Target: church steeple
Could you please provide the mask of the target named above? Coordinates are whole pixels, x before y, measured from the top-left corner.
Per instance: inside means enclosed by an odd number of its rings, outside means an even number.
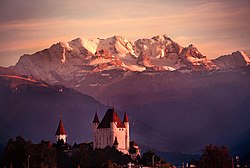
[[[66,134],[66,132],[63,124],[61,115],[60,114],[60,119],[59,124],[57,130],[55,134],[56,135],[57,143],[59,140],[63,140],[64,143],[66,143],[67,132]]]

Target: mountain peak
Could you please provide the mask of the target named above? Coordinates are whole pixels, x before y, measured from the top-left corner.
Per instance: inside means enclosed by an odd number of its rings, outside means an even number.
[[[238,50],[238,51],[232,53],[238,53],[242,55],[244,57],[249,57],[249,56],[246,52],[242,50]]]
[[[202,55],[198,50],[193,44],[190,44],[188,47],[184,48],[181,54],[182,56],[187,57],[192,57],[200,59],[202,58],[206,58],[206,56]]]
[[[190,48],[197,48],[192,44],[191,44],[187,47]]]
[[[72,49],[69,45],[69,43],[67,42],[61,42],[57,43],[57,44],[66,49],[69,51],[73,50]]]
[[[123,39],[125,39],[125,37],[116,35],[114,36],[113,37],[113,38],[118,40]]]
[[[97,47],[100,40],[98,39],[91,39],[81,38],[77,38],[73,40],[68,43],[73,47],[74,45],[74,49],[80,50],[79,51],[80,53],[84,53],[83,49],[84,51],[84,49],[91,53],[92,55],[96,53]]]
[[[30,75],[52,83],[64,80],[65,81],[69,81],[75,77],[73,76],[82,76],[84,74],[96,71],[96,72],[113,69],[136,71],[143,71],[152,67],[165,70],[173,69],[177,70],[182,68],[193,69],[198,66],[202,69],[210,70],[210,67],[215,67],[215,60],[213,62],[200,53],[196,47],[192,44],[185,48],[181,46],[176,42],[171,39],[165,34],[147,38],[139,39],[133,42],[129,41],[124,36],[115,36],[104,39],[97,38],[91,39],[81,38],[77,38],[69,42],[60,42],[53,45],[49,48],[30,55],[21,57],[16,65],[11,68],[22,75]],[[230,58],[229,60],[242,60],[237,66],[245,66],[250,64],[250,57],[243,51],[238,51],[232,54],[234,59]]]
[[[163,35],[158,35],[151,38],[152,39],[157,41],[170,40],[172,40],[165,34],[161,34]]]
[[[228,69],[240,67],[249,65],[250,63],[250,58],[248,54],[246,52],[242,51],[237,51],[230,54],[221,56],[220,57],[215,59],[216,60],[213,60],[214,63],[222,69]]]

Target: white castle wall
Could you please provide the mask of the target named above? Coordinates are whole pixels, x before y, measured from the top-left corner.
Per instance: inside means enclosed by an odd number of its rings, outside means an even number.
[[[65,143],[66,143],[66,139],[67,135],[56,135],[56,140],[58,141],[59,140],[63,140],[64,142]]]
[[[124,153],[128,153],[129,147],[129,140],[130,142],[129,135],[129,124],[127,123],[125,124],[126,128],[117,128],[116,123],[112,122],[114,123],[110,123],[111,127],[112,128],[97,128],[98,126],[98,124],[94,123],[94,138],[93,147],[94,149],[99,148],[104,148],[107,146],[108,146],[112,147],[116,136],[118,143],[118,150],[119,150]]]

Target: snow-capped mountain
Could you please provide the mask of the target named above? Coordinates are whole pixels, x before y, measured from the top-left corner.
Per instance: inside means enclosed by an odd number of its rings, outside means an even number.
[[[201,71],[205,70],[207,71],[221,69],[232,68],[241,66],[245,66],[249,64],[249,56],[243,52],[237,52],[230,56],[223,56],[214,60],[210,60],[205,56],[192,44],[187,47],[183,47],[166,35],[159,35],[148,39],[139,39],[133,42],[132,42],[121,36],[116,36],[105,39],[90,39],[78,38],[68,42],[60,42],[51,46],[50,48],[37,52],[31,55],[23,55],[15,66],[11,67],[11,69],[23,75],[30,75],[50,83],[67,83],[78,78],[81,80],[85,79],[86,75],[109,70],[129,71],[133,72],[152,71],[156,72],[163,71]]]
[[[248,66],[250,63],[250,56],[246,53],[243,51],[235,51],[237,52],[233,52],[232,54],[220,56],[220,57],[213,60],[214,64],[220,68],[221,69],[228,69],[237,68],[245,66]]]
[[[132,42],[122,37],[117,36],[106,39],[88,39],[80,38],[67,42],[61,42],[53,45],[49,48],[31,55],[25,55],[21,57],[17,64],[9,69],[0,69],[5,75],[14,75],[15,80],[21,80],[28,84],[37,78],[47,83],[37,81],[37,86],[31,88],[25,84],[24,89],[28,87],[28,96],[27,107],[31,106],[32,111],[42,110],[47,111],[64,110],[68,112],[68,117],[87,112],[95,111],[99,103],[94,103],[90,106],[83,96],[74,97],[78,92],[73,92],[72,96],[60,97],[61,92],[57,89],[47,96],[47,87],[41,85],[59,84],[91,96],[103,103],[115,101],[117,109],[127,109],[131,117],[131,126],[135,140],[158,149],[188,151],[198,151],[203,145],[208,143],[223,144],[233,147],[242,142],[250,143],[249,130],[250,77],[249,56],[243,52],[236,52],[231,55],[223,56],[214,60],[210,60],[206,57],[192,44],[184,48],[165,35],[144,39],[140,39]],[[20,107],[5,103],[5,94],[11,94],[16,86],[6,88],[3,81],[3,92],[2,105],[13,108]],[[37,100],[35,95],[43,95],[44,93],[33,91],[38,87],[46,91],[45,97]],[[90,127],[86,125],[91,119],[92,114],[88,113],[88,117],[84,116],[85,121],[81,120],[85,125],[84,130]],[[17,74],[26,75],[25,79],[18,79]],[[17,110],[25,113],[27,109],[21,108]],[[183,143],[184,138],[189,144]],[[80,106],[85,103],[85,109]],[[8,101],[12,104],[12,98]],[[32,101],[36,101],[33,106]],[[46,102],[40,104],[36,102]],[[78,133],[82,131],[73,131]]]

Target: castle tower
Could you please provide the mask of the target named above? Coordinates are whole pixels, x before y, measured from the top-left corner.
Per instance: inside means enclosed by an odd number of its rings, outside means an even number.
[[[129,122],[128,117],[126,112],[125,111],[123,122],[126,128],[125,133],[125,149],[128,150],[129,150],[130,144],[129,128]]]
[[[60,119],[58,127],[56,133],[55,132],[56,138],[57,143],[59,140],[63,140],[64,144],[66,143],[66,139],[67,135],[65,130],[64,127],[62,120],[62,118],[60,115]]]
[[[110,147],[114,146],[114,142],[118,142],[115,144],[118,150],[126,154],[128,153],[129,147],[129,124],[127,115],[125,115],[125,123],[121,121],[121,120],[115,111],[114,108],[109,108],[105,114],[103,118],[100,123],[96,113],[95,115],[93,123],[93,127],[94,136],[93,147],[94,149],[99,148],[105,148],[106,146],[110,146]]]
[[[96,112],[94,117],[93,124],[93,134],[94,140],[93,147],[94,149],[97,148],[98,140],[97,133],[97,129],[100,122],[98,116]]]
[[[97,129],[98,126],[100,122],[98,116],[96,112],[95,114],[93,122],[93,124],[94,128],[93,126],[94,130]]]

